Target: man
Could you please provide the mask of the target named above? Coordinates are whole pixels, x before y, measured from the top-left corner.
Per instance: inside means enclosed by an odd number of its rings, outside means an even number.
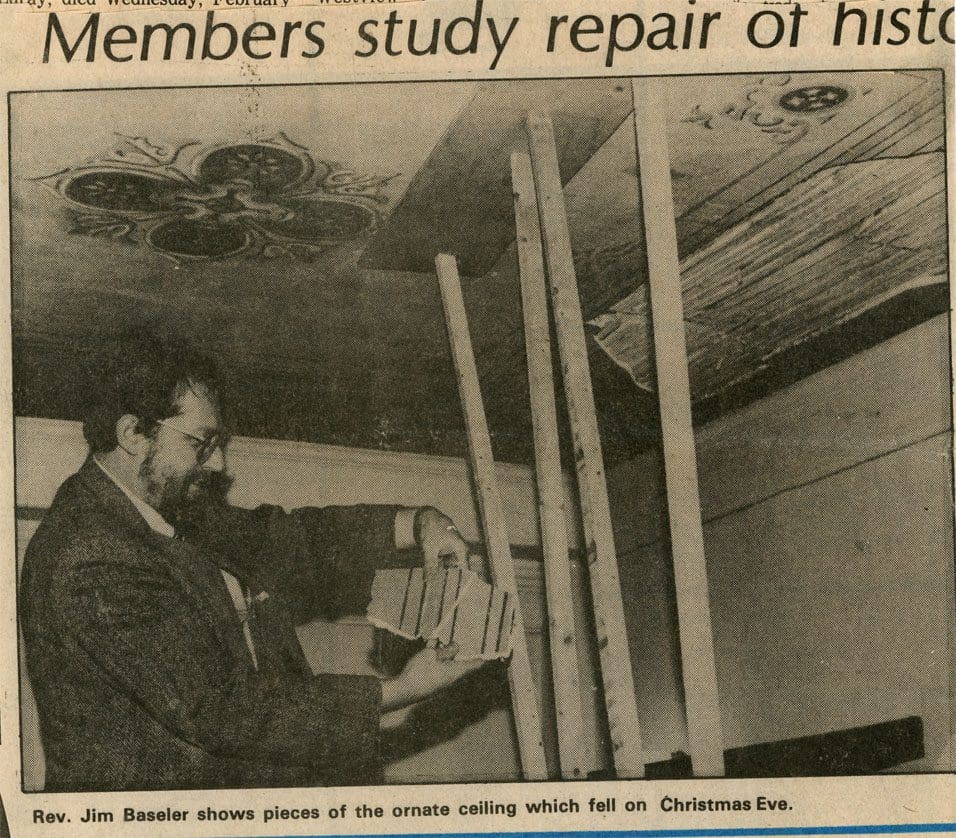
[[[379,733],[382,713],[417,702],[475,668],[477,664],[440,661],[432,648],[420,651],[395,678],[312,675],[295,635],[292,620],[365,612],[375,567],[408,565],[424,555],[426,566],[438,566],[445,554],[458,563],[467,562],[467,548],[450,519],[431,507],[360,506],[284,511],[274,507],[245,510],[227,506],[223,433],[214,371],[209,363],[185,349],[171,349],[149,335],[120,340],[97,366],[83,432],[92,452],[81,470],[62,485],[28,549],[23,569],[20,603],[28,669],[36,697],[46,758],[48,791],[283,786],[380,782]]]

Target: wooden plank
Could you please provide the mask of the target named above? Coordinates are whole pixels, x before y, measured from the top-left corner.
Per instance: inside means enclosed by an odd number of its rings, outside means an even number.
[[[702,524],[686,350],[681,280],[666,130],[659,114],[663,100],[660,79],[633,79],[632,86],[635,107],[634,120],[646,244],[669,519],[674,568],[689,747],[695,775],[721,776],[725,773],[722,734]]]
[[[538,199],[543,242],[564,382],[572,430],[602,672],[615,772],[619,778],[642,777],[645,770],[619,577],[587,351],[552,123],[548,117],[535,114],[528,116],[528,130],[536,194]]]
[[[494,462],[456,261],[454,256],[439,254],[435,262],[445,313],[450,345],[457,375],[467,435],[470,461],[478,500],[479,512],[494,584],[514,597],[515,611],[513,650],[508,669],[511,696],[523,775],[527,779],[548,779],[542,736],[542,730],[537,695],[530,666],[524,623],[518,595],[508,533],[504,521]]]
[[[549,635],[561,774],[567,779],[585,776],[582,747],[580,680],[572,597],[569,554],[554,386],[546,286],[537,203],[530,158],[527,154],[514,153],[511,158],[518,254],[534,443],[538,505],[547,599]]]

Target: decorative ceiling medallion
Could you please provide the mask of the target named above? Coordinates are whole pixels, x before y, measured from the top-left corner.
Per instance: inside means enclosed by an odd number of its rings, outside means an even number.
[[[832,85],[819,85],[799,88],[786,92],[779,100],[780,106],[788,111],[800,113],[817,112],[834,108],[844,103],[849,98],[849,91],[843,87]]]
[[[333,163],[314,159],[309,152],[280,133],[271,139],[208,147],[193,142],[171,149],[152,144],[147,138],[120,136],[121,142],[109,153],[90,162],[37,179],[54,190],[72,210],[72,233],[115,239],[142,245],[176,261],[223,259],[238,256],[308,259],[334,246],[360,241],[372,233],[380,219],[379,207],[387,199],[380,192],[392,177],[362,176]]]
[[[825,79],[808,84],[805,77],[795,81],[791,75],[765,75],[755,84],[742,91],[737,100],[713,111],[698,105],[681,121],[689,123],[696,123],[709,130],[716,130],[720,128],[747,127],[758,130],[781,144],[792,144],[804,138],[812,128],[825,124],[857,97],[869,94],[869,88],[854,88]]]

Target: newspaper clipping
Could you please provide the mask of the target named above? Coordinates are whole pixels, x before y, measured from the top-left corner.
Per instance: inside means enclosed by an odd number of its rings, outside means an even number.
[[[0,836],[278,836],[573,833],[671,836],[956,833],[956,585],[954,571],[952,168],[955,9],[951,0],[601,0],[0,0],[2,116],[0,399]]]

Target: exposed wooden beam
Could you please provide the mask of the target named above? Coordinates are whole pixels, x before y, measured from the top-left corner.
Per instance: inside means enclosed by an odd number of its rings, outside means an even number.
[[[588,558],[602,675],[615,770],[619,779],[644,776],[644,764],[630,656],[604,470],[580,302],[574,267],[553,127],[549,117],[533,114],[527,119],[532,165],[561,364],[571,424]]]
[[[581,778],[585,773],[582,734],[582,716],[578,654],[572,596],[569,551],[554,388],[546,281],[541,245],[539,214],[530,159],[527,154],[514,153],[511,158],[519,268],[533,430],[538,504],[547,604],[550,647],[561,774],[566,778]]]
[[[666,128],[661,119],[662,93],[659,79],[633,79],[632,88],[635,108],[634,122],[648,264],[651,307],[661,421],[669,522],[674,567],[689,745],[695,776],[721,776],[725,774],[722,734],[703,535],[685,339],[682,290]]]
[[[508,668],[509,682],[523,775],[527,779],[548,779],[544,754],[538,697],[531,671],[522,611],[518,596],[509,537],[503,517],[495,467],[456,261],[452,255],[439,254],[435,261],[443,303],[450,345],[457,376],[468,442],[469,455],[483,532],[494,584],[514,597],[515,611],[511,657]]]

